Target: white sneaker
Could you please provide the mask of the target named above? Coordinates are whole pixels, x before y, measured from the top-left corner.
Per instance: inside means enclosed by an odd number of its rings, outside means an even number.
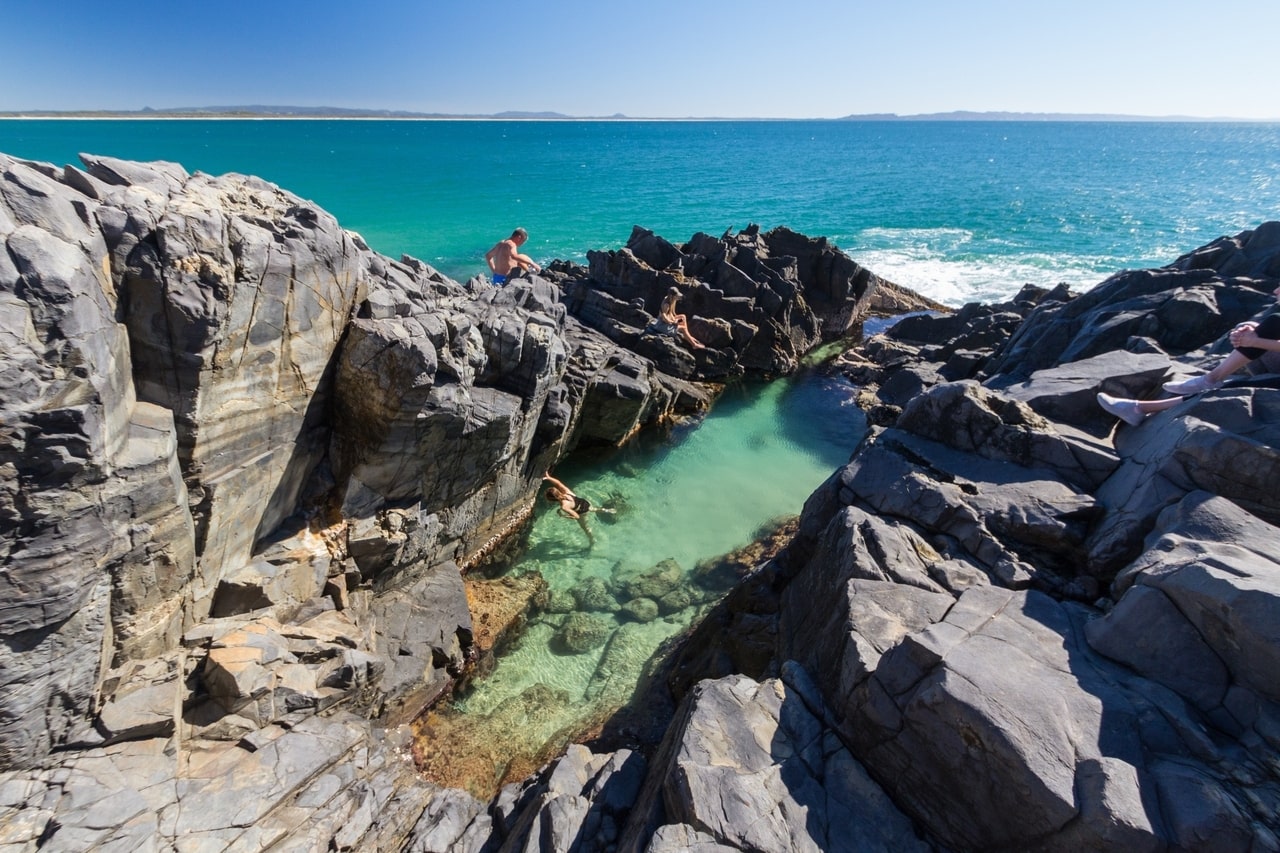
[[[1119,398],[1103,393],[1097,393],[1097,400],[1100,406],[1106,411],[1133,426],[1137,426],[1144,422],[1147,415],[1139,410],[1137,401]]]
[[[1181,396],[1187,396],[1221,388],[1223,382],[1211,380],[1208,373],[1181,380],[1165,382],[1162,387],[1166,392]]]

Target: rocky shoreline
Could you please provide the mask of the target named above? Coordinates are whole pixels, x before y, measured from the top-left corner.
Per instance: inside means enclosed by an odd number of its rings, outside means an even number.
[[[1227,350],[1224,332],[1268,307],[1280,275],[1280,222],[1217,241],[1156,270],[1120,272],[1084,295],[1027,288],[1009,303],[907,318],[842,357],[873,428],[851,460],[811,496],[786,547],[757,563],[680,647],[663,676],[673,720],[651,749],[576,746],[489,802],[424,781],[414,766],[409,726],[520,621],[522,607],[487,605],[467,573],[523,525],[542,471],[577,448],[621,443],[652,424],[706,410],[723,381],[788,374],[815,345],[855,334],[863,317],[934,308],[874,276],[827,243],[777,228],[671,243],[638,227],[626,246],[503,288],[451,281],[417,260],[380,257],[312,204],[258,179],[84,156],[84,169],[0,158],[0,297],[5,345],[0,351],[0,576],[9,592],[0,625],[0,850],[689,850],[1280,849],[1279,718],[1271,658],[1277,654],[1276,477],[1280,392],[1260,386],[1203,394],[1136,427],[1116,426],[1092,401],[1097,390],[1142,397]],[[680,288],[700,352],[645,331],[668,287]]]

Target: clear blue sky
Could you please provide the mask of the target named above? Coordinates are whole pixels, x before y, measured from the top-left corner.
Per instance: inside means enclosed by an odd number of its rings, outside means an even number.
[[[134,0],[114,5],[96,0],[5,0],[0,7],[0,110],[131,109],[243,105],[324,106],[482,114],[513,110],[646,117],[828,117],[877,112],[912,114],[958,110],[1091,113],[1280,119],[1278,0],[1074,0],[1065,3],[1028,0],[657,0],[617,3],[606,0],[370,0],[338,3],[331,0]]]

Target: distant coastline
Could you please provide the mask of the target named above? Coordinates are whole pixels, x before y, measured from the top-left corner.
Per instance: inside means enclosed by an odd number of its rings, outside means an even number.
[[[312,120],[331,119],[445,121],[773,121],[781,122],[800,121],[848,122],[959,121],[1016,122],[1040,121],[1103,122],[1219,122],[1268,124],[1280,122],[1280,117],[1271,119],[1181,116],[1148,116],[1117,114],[1040,113],[996,111],[963,111],[902,115],[891,113],[853,114],[836,118],[709,117],[639,117],[616,114],[605,116],[576,116],[553,112],[508,111],[490,114],[455,114],[325,107],[255,106],[243,106],[126,110],[87,110],[75,111],[41,110],[0,111],[0,119],[146,119],[195,119],[199,120],[222,119],[289,119]]]

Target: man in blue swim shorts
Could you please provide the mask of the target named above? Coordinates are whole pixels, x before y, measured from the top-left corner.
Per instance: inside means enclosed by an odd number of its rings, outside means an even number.
[[[493,283],[498,286],[504,285],[512,275],[527,271],[540,272],[542,268],[528,256],[520,253],[519,248],[529,239],[526,230],[520,227],[515,229],[510,237],[499,242],[485,254],[485,259],[491,271]]]

